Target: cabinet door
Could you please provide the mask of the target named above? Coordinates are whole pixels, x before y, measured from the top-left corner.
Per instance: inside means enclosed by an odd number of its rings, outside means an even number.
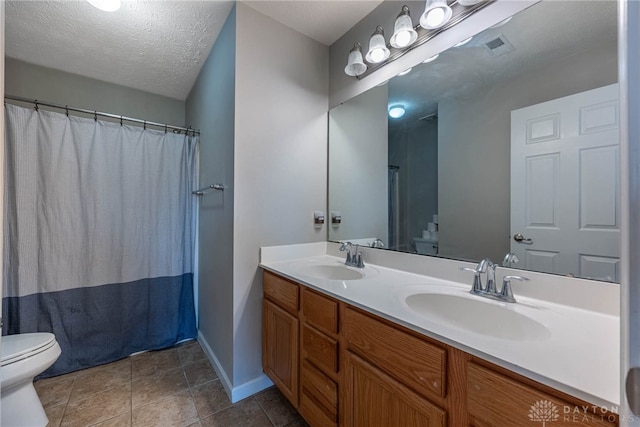
[[[426,400],[367,362],[350,352],[346,353],[344,394],[345,426],[350,427],[387,427],[391,426],[414,427],[444,427],[446,423],[446,413],[441,409]]]
[[[263,370],[291,403],[296,407],[298,406],[298,358],[299,328],[298,319],[271,302],[265,299],[263,303]]]

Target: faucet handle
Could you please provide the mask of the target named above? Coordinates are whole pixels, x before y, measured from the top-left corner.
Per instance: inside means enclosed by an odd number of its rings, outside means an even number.
[[[504,276],[503,281],[502,287],[500,295],[501,299],[507,302],[516,302],[515,298],[514,298],[511,286],[511,280],[517,280],[525,282],[530,280],[529,278],[521,276],[513,275]]]
[[[479,294],[484,292],[484,291],[481,280],[480,275],[482,272],[482,270],[475,268],[477,269],[466,267],[462,267],[458,268],[462,271],[465,271],[474,273],[474,279],[471,291],[469,291],[473,294]]]

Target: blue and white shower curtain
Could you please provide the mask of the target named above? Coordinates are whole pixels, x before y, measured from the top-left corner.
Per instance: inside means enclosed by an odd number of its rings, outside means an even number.
[[[190,191],[195,187],[198,146],[197,138],[79,117],[68,117],[60,113],[6,105],[5,211],[5,233],[3,261],[3,291],[4,335],[40,331],[53,332],[62,349],[62,356],[43,376],[51,376],[120,359],[138,351],[162,348],[196,335],[193,280],[196,202]]]

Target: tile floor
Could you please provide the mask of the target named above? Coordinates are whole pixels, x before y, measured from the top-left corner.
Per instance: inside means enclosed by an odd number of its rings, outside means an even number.
[[[176,426],[215,427],[304,427],[308,426],[276,388],[271,388],[232,405],[203,351],[197,342],[192,341],[173,348],[140,354],[109,364],[35,382],[35,386],[48,417],[50,427],[66,426],[135,427],[171,427]]]

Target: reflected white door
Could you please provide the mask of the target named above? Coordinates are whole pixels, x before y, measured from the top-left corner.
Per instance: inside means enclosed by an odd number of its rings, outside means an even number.
[[[615,84],[511,111],[511,251],[519,257],[522,268],[538,271],[618,282],[620,278],[619,265],[620,210],[619,195],[619,106],[618,85]]]

